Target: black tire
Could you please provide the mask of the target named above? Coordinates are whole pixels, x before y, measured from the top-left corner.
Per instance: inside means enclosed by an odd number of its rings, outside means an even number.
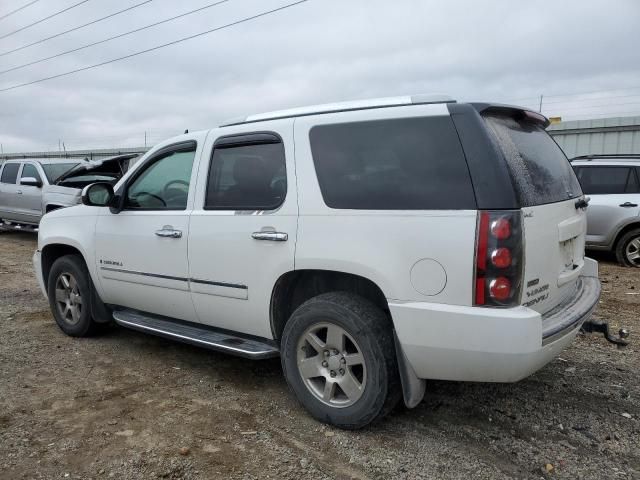
[[[79,255],[67,255],[57,259],[51,267],[47,283],[47,290],[51,311],[60,329],[69,336],[82,337],[93,335],[99,330],[99,326],[92,317],[92,293],[93,287],[90,276],[83,258]],[[78,289],[68,289],[78,292],[73,294],[74,302],[80,301],[77,311],[77,317],[67,318],[72,315],[69,311],[63,312],[63,307],[56,299],[56,287],[64,286],[63,275],[68,281],[71,277]]]
[[[627,253],[627,248],[634,248],[632,243],[640,244],[640,229],[635,229],[627,232],[619,238],[616,244],[615,252],[617,260],[620,264],[624,266],[640,268],[640,258],[635,261],[635,262],[629,259]]]
[[[286,380],[301,404],[318,420],[345,429],[356,429],[361,428],[381,418],[392,410],[401,398],[402,392],[395,352],[392,326],[384,312],[369,301],[355,294],[344,292],[331,292],[314,297],[297,308],[285,326],[281,342],[281,361]],[[298,367],[299,349],[307,355],[309,343],[299,347],[303,337],[310,329],[323,324],[334,325],[339,327],[354,340],[358,350],[364,360],[362,368],[366,370],[366,384],[363,380],[360,397],[351,405],[339,407],[326,404],[315,395],[303,378]],[[325,369],[325,375],[316,377],[312,381],[326,382],[330,380]],[[347,374],[352,376],[354,367],[349,367]]]

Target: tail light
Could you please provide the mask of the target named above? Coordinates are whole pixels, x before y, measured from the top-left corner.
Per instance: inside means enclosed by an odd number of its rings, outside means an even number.
[[[523,265],[523,253],[521,215],[519,210],[508,211],[478,211],[478,220],[475,259],[474,304],[478,306],[497,307],[508,307],[518,305],[520,301]]]

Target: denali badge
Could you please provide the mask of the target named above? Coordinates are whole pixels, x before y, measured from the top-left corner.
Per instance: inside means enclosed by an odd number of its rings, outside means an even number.
[[[105,260],[100,259],[100,263],[106,265],[110,265],[122,267],[123,266],[122,262],[117,261]]]

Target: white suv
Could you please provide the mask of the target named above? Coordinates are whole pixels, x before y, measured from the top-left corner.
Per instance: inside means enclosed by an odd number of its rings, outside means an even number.
[[[177,340],[256,359],[280,355],[286,380],[299,400],[317,419],[345,428],[359,428],[389,412],[402,397],[409,408],[420,403],[427,379],[500,382],[514,382],[540,369],[571,342],[598,302],[600,291],[596,262],[584,257],[586,223],[584,195],[566,157],[545,131],[547,120],[539,114],[514,107],[486,104],[459,104],[449,98],[423,95],[326,105],[251,116],[207,131],[185,134],[156,146],[114,187],[100,183],[84,188],[82,205],[53,212],[43,218],[33,265],[59,327],[70,336],[86,336],[108,322]]]

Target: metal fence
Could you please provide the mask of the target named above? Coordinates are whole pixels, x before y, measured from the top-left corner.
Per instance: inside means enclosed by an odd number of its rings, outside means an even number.
[[[142,154],[149,150],[150,147],[132,147],[128,148],[97,149],[89,150],[78,150],[59,152],[60,151],[34,152],[8,153],[0,155],[0,163],[6,160],[23,159],[53,159],[60,158],[61,160],[75,158],[85,158],[92,159],[108,157],[124,154],[135,153]]]
[[[569,158],[581,155],[598,154],[640,154],[640,116],[621,117],[587,120],[582,120],[562,122],[549,126],[547,130],[554,138]]]

